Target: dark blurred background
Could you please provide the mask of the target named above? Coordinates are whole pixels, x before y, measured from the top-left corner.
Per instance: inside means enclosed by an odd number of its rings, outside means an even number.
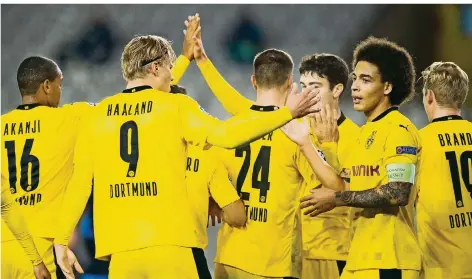
[[[265,48],[273,47],[282,49],[290,53],[297,64],[302,56],[318,52],[328,52],[341,55],[349,64],[352,60],[352,52],[356,44],[370,35],[388,38],[407,48],[413,56],[418,77],[423,69],[434,61],[454,61],[472,77],[472,5],[267,5],[53,5],[46,5],[1,5],[1,108],[2,114],[17,106],[21,100],[16,83],[16,70],[21,60],[30,55],[43,55],[55,59],[62,68],[64,76],[62,104],[79,101],[98,102],[105,97],[122,90],[124,85],[120,68],[120,54],[125,44],[136,34],[155,34],[163,36],[173,41],[176,54],[180,53],[183,36],[184,22],[188,15],[200,13],[205,48],[210,58],[222,74],[235,88],[248,97],[254,99],[255,94],[250,83],[251,68],[254,55]],[[107,263],[92,260],[94,251],[91,206],[90,201],[87,210],[78,226],[73,240],[74,248],[87,274],[80,278],[106,278]],[[222,119],[228,118],[227,114],[212,95],[195,65],[191,65],[181,82],[195,99],[210,113]],[[421,129],[427,122],[421,101],[420,83],[418,83],[416,99],[400,109]],[[349,89],[342,96],[341,107],[346,114],[359,124],[364,123],[364,115],[353,111]],[[215,254],[215,243],[217,228],[210,228],[209,233],[209,246],[206,252],[210,268]],[[462,113],[467,119],[472,120],[472,97],[469,97]],[[298,68],[294,73],[298,81]]]

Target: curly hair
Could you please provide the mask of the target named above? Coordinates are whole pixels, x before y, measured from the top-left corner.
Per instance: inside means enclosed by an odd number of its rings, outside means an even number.
[[[363,61],[376,65],[380,74],[382,82],[389,82],[392,86],[392,90],[388,96],[392,105],[398,106],[412,99],[414,95],[414,83],[416,74],[415,73],[414,64],[411,56],[406,49],[395,43],[382,38],[370,37],[358,44],[354,51],[352,67],[354,69],[358,62]]]
[[[314,53],[316,54],[305,56],[303,57],[299,68],[299,72],[302,76],[307,73],[315,73],[321,77],[327,79],[329,83],[330,89],[332,89],[338,84],[342,84],[345,90],[346,89],[349,76],[349,71],[347,63],[343,59],[336,55],[327,53]]]

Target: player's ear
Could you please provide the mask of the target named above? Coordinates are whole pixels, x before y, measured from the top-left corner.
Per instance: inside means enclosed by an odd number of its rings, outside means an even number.
[[[290,75],[286,83],[286,88],[289,93],[291,89],[293,84],[293,75]]]
[[[50,94],[51,92],[51,82],[47,79],[40,85],[43,87],[43,91],[47,94]]]
[[[150,64],[149,70],[154,76],[158,76],[159,72],[159,66],[157,62],[152,62],[151,66]]]
[[[389,82],[385,82],[384,85],[384,95],[386,95],[390,94],[393,88],[391,83]]]
[[[428,105],[430,105],[434,102],[436,101],[435,98],[434,92],[432,90],[428,89],[425,94],[426,94],[426,100]]]
[[[255,76],[254,73],[251,77],[251,83],[254,89],[257,90],[257,85]]]
[[[338,84],[334,87],[332,91],[333,93],[333,98],[337,99],[338,98],[339,98],[342,93],[344,89],[344,85],[341,83]]]

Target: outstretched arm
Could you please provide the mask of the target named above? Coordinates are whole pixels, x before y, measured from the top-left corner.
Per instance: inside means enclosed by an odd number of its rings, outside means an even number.
[[[252,101],[246,98],[228,83],[208,58],[204,49],[201,37],[201,32],[198,32],[194,38],[194,56],[198,66],[206,82],[213,93],[226,111],[232,115],[235,115],[249,108],[253,105]],[[185,24],[189,27],[191,25]]]
[[[219,121],[202,111],[197,103],[188,97],[182,96],[182,108],[183,139],[188,143],[199,146],[206,145],[213,145],[229,149],[235,148],[252,141],[280,127],[292,119],[301,117],[315,110],[314,105],[318,101],[316,97],[317,92],[313,87],[309,87],[303,90],[300,94],[296,94],[298,86],[294,85],[285,106],[276,111],[272,112],[236,116],[224,121]]]

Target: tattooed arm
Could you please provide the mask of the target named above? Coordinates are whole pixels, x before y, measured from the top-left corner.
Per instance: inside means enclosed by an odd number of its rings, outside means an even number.
[[[336,206],[347,206],[363,208],[376,208],[398,206],[406,206],[408,203],[412,184],[408,182],[390,182],[386,184],[372,189],[361,191],[344,191],[335,193]]]
[[[317,189],[310,190],[311,194],[302,198],[301,201],[301,209],[308,208],[304,213],[305,215],[316,216],[320,214],[331,210],[339,206],[347,206],[361,208],[382,208],[400,206],[406,206],[409,201],[409,197],[412,183],[406,182],[390,182],[384,185],[372,189],[361,191],[347,191],[335,192],[334,190],[322,187]]]

